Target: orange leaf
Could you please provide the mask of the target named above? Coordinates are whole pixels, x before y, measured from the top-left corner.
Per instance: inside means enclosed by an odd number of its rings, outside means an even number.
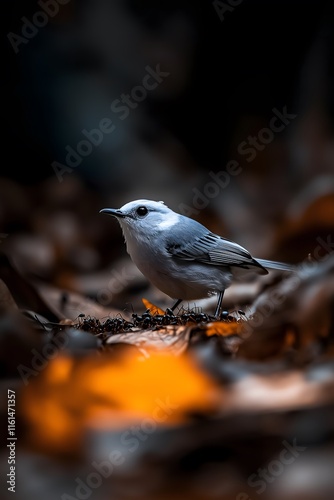
[[[93,354],[73,359],[61,353],[54,359],[50,360],[46,367],[22,392],[20,401],[28,431],[27,437],[32,446],[51,452],[68,453],[81,452],[87,429],[121,429],[132,424],[144,422],[149,418],[155,425],[172,426],[181,424],[189,421],[191,412],[201,412],[210,414],[219,408],[223,392],[210,376],[186,353],[176,357],[173,353],[147,350],[146,356],[141,356],[138,350],[126,349],[116,357],[109,352],[104,352],[99,355]]]
[[[148,308],[151,315],[164,315],[165,313],[166,312],[146,299],[142,298],[142,301],[147,310]]]
[[[242,324],[236,321],[230,322],[219,321],[217,322],[209,323],[206,328],[205,332],[207,336],[214,336],[212,335],[225,336],[236,335],[240,334]]]

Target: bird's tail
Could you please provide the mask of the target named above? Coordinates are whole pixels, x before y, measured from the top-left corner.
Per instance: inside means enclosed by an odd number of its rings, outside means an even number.
[[[285,271],[292,272],[296,271],[296,266],[280,262],[262,259],[256,259],[257,262],[261,264],[264,268],[269,269]]]

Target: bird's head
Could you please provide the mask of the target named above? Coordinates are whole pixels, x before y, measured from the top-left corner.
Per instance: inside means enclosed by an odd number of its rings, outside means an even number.
[[[135,236],[143,236],[150,237],[153,233],[158,233],[167,229],[177,223],[180,216],[174,212],[161,201],[155,201],[143,199],[132,201],[124,205],[119,209],[106,208],[99,211],[103,213],[116,217],[125,233],[129,233]]]

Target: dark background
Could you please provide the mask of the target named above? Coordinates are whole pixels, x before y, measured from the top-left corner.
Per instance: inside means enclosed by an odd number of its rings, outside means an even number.
[[[80,219],[79,232],[85,232],[86,243],[96,255],[85,271],[101,268],[124,250],[119,229],[115,223],[97,213],[104,206],[118,207],[135,198],[163,200],[177,211],[182,203],[194,207],[195,188],[202,192],[211,179],[209,172],[222,172],[230,159],[238,160],[243,171],[200,209],[190,214],[216,231],[244,245],[256,256],[297,262],[304,259],[316,244],[316,236],[328,234],[329,210],[322,200],[333,194],[333,12],[330,1],[266,1],[244,0],[221,21],[212,1],[143,1],[71,0],[26,44],[21,44],[17,55],[6,37],[9,32],[21,34],[24,16],[31,20],[40,6],[32,1],[4,2],[8,12],[4,22],[3,93],[3,159],[0,183],[2,232],[12,235],[19,230],[50,237],[51,217],[57,210]],[[103,117],[110,117],[118,126],[81,164],[59,182],[51,165],[54,160],[65,164],[66,144],[74,147],[83,138],[82,129],[94,129]],[[171,74],[122,122],[110,110],[111,102],[141,83],[148,65],[153,68],[158,64]],[[284,107],[298,117],[249,163],[238,152],[238,144],[268,125],[274,108],[282,111]],[[80,245],[76,240],[70,250],[75,256]],[[74,231],[70,223],[67,235]]]
[[[67,103],[71,96],[66,96],[59,82],[61,78],[84,80],[90,75],[98,75],[111,93],[116,78],[124,84],[123,91],[131,90],[130,76],[134,77],[134,60],[122,59],[122,68],[118,69],[121,54],[113,47],[104,59],[96,44],[85,39],[85,27],[90,36],[87,18],[100,8],[111,16],[117,13],[115,5],[119,4],[122,15],[130,22],[109,40],[123,46],[125,37],[130,45],[129,56],[141,55],[144,66],[152,61],[152,46],[162,40],[171,55],[169,69],[173,71],[173,63],[183,78],[174,73],[171,77],[176,81],[157,99],[144,104],[147,112],[162,129],[180,143],[195,164],[202,169],[219,168],[227,159],[232,136],[241,118],[246,115],[270,116],[272,107],[280,108],[285,105],[291,110],[300,112],[303,87],[311,84],[311,77],[320,79],[315,60],[314,73],[307,82],[303,76],[303,69],[318,38],[325,39],[326,25],[331,28],[332,14],[327,1],[266,1],[245,0],[231,12],[225,12],[225,20],[221,22],[212,2],[198,1],[151,1],[95,2],[71,0],[66,6],[60,6],[60,13],[26,45],[21,44],[17,56],[7,40],[3,63],[6,69],[3,77],[4,143],[7,149],[9,161],[3,165],[3,174],[28,184],[54,175],[50,164],[57,156],[62,161],[62,147],[71,136],[66,119],[57,109],[57,102]],[[20,34],[23,23],[21,17],[31,18],[40,7],[33,1],[6,1],[8,15],[5,20],[5,31]],[[136,33],[131,31],[131,22],[146,36],[151,45],[145,49],[137,46]],[[99,182],[87,168],[76,173],[100,186],[105,182]],[[95,96],[82,94],[81,99],[98,100],[99,90],[97,86]],[[62,145],[59,135],[63,127],[68,133]],[[110,31],[114,30],[118,22],[114,17],[110,19]],[[107,43],[108,25],[103,27]],[[159,130],[153,130],[153,135],[159,135]],[[155,137],[143,137],[148,142]],[[333,104],[328,101],[330,113]]]

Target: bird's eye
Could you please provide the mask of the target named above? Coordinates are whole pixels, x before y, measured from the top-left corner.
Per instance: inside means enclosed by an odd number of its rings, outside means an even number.
[[[141,217],[145,216],[148,212],[148,210],[145,206],[142,206],[138,207],[136,211],[137,215],[141,216]]]

